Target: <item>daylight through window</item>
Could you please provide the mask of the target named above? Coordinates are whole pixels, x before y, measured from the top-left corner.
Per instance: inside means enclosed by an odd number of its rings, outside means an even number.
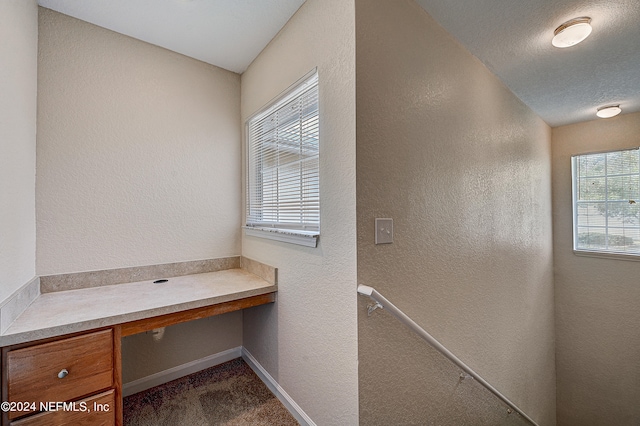
[[[574,229],[574,250],[579,251],[630,254],[640,254],[640,152],[637,148],[619,151],[572,156]]]
[[[248,147],[247,192],[247,227],[268,229],[272,231],[282,230],[281,234],[290,234],[294,231],[300,235],[317,235],[320,229],[319,170],[319,122],[318,99],[318,73],[314,73],[247,122]]]

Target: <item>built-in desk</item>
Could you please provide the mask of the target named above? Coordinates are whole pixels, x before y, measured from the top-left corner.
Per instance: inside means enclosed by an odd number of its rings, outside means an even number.
[[[28,307],[0,336],[2,351],[2,401],[13,403],[36,403],[36,409],[32,406],[21,412],[3,412],[1,424],[14,426],[53,425],[70,421],[75,424],[89,424],[122,425],[121,337],[183,322],[274,302],[278,286],[242,269],[229,269],[220,271],[169,278],[167,282],[157,284],[153,280],[85,288],[41,294]],[[72,411],[69,406],[38,414],[40,403],[76,401],[74,408],[113,406],[106,412],[95,411],[91,413]]]

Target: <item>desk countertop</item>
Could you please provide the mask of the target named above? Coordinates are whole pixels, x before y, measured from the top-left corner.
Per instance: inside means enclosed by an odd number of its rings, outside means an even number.
[[[177,312],[274,292],[278,287],[242,269],[229,269],[220,271],[169,278],[167,283],[155,284],[151,281],[145,281],[47,293],[39,295],[19,317],[0,336],[0,346],[5,346],[73,333]]]

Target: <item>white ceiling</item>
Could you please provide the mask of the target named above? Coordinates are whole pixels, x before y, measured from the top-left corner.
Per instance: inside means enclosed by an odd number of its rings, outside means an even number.
[[[416,0],[425,10],[504,82],[516,95],[552,127],[577,122],[596,119],[596,108],[608,104],[620,104],[624,113],[640,111],[640,0]],[[570,48],[560,49],[550,45],[554,30],[565,21],[580,16],[592,17],[593,32],[584,42]]]
[[[39,5],[94,24],[203,61],[237,73],[242,73],[304,2],[304,0],[38,0]]]
[[[576,122],[595,119],[596,108],[608,104],[620,104],[624,113],[640,111],[640,0],[416,0],[420,5],[505,83],[518,97],[553,127]],[[60,12],[241,74],[305,0],[39,0],[40,5]],[[582,43],[566,50],[555,48],[550,44],[554,29],[565,21],[580,16],[592,17],[593,34]]]

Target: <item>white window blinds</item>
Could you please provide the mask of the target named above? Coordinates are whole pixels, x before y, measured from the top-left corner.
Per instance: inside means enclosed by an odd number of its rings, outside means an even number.
[[[583,251],[630,254],[640,254],[640,151],[635,149],[572,156],[574,212],[574,250]]]
[[[266,227],[319,233],[320,218],[319,181],[319,124],[318,101],[318,77],[315,72],[279,99],[249,120],[247,124],[248,143],[247,210],[247,227]]]

